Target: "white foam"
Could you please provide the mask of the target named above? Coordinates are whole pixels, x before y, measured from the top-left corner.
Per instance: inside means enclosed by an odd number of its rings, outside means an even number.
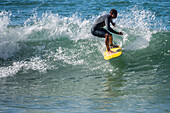
[[[30,39],[29,39],[31,35],[35,33],[35,34],[44,30],[46,32],[43,32],[42,36],[39,36],[40,40],[52,40],[52,37],[59,38],[63,36],[65,36],[71,39],[72,40],[77,40],[87,38],[89,38],[90,32],[89,28],[91,24],[89,20],[83,20],[77,16],[79,14],[75,14],[70,17],[62,17],[57,14],[45,13],[41,17],[37,17],[37,15],[36,14],[26,20],[23,26],[9,27],[10,23],[12,23],[10,20],[10,16],[13,15],[9,12],[4,11],[0,13],[0,34],[1,32],[0,39],[1,43],[0,44],[0,58],[6,60],[11,57],[15,58],[15,55],[20,52],[21,47],[18,42],[23,43],[28,40],[30,41],[30,40],[34,41],[37,37],[35,36]],[[28,56],[29,60],[30,61],[14,61],[13,64],[5,66],[6,64],[5,65],[0,67],[0,77],[4,77],[14,75],[23,69],[26,70],[33,69],[31,70],[36,70],[40,72],[45,72],[45,70],[50,69],[53,67],[50,63],[44,63],[47,62],[43,60],[38,57]],[[67,64],[78,65],[83,63],[84,61],[82,59],[78,60],[74,60],[76,56],[67,56],[64,52],[62,55],[60,50],[59,53],[54,54],[54,59],[57,58],[59,59],[64,58],[63,61],[67,63]],[[50,57],[50,54],[45,56]],[[54,68],[57,69],[57,67]],[[79,54],[74,54],[77,55]]]
[[[10,12],[2,11],[0,14],[0,35],[1,33],[0,38],[0,58],[6,59],[14,55],[12,54],[16,51],[15,50],[19,49],[18,48],[18,45],[16,44],[15,43],[12,37],[14,36],[8,31],[7,26],[8,26],[10,22],[10,18],[8,17],[12,14]]]
[[[51,40],[54,38],[60,38],[67,37],[71,40],[77,41],[81,39],[87,39],[95,37],[91,35],[90,30],[92,26],[92,22],[100,15],[106,14],[106,11],[100,14],[89,19],[82,19],[77,13],[69,17],[64,17],[57,14],[48,13],[44,13],[40,18],[35,14],[31,17],[26,20],[23,26],[11,27],[7,27],[11,23],[10,19],[11,13],[5,11],[0,13],[0,34],[1,32],[0,39],[1,43],[0,44],[0,58],[5,60],[13,56],[18,52],[20,52],[21,46],[17,43],[20,42],[30,40],[34,41],[37,37],[39,41],[40,40]],[[122,36],[123,40],[119,39],[119,43],[121,46],[125,46],[125,49],[139,49],[144,48],[149,46],[149,42],[152,35],[151,27],[153,26],[153,22],[155,18],[154,14],[148,11],[138,9],[138,7],[134,7],[134,8],[128,11],[120,12],[118,14],[118,18],[116,19],[117,31],[123,31],[124,35]],[[41,59],[37,56],[38,57],[29,56],[29,61],[17,61],[9,66],[0,67],[0,77],[3,77],[13,75],[23,69],[27,70],[31,69],[33,70],[37,70],[40,72],[44,72],[49,69],[53,66],[45,62],[47,61]],[[79,53],[73,50],[66,50],[66,48],[61,48],[61,47],[56,50],[56,53],[52,52],[50,55],[48,52],[44,54],[47,58],[46,60],[52,58],[57,61],[62,61],[67,64],[74,65],[81,65],[86,63],[89,64],[85,60],[80,57]],[[32,35],[35,34],[39,34],[40,31],[42,36]],[[100,39],[103,43],[103,47],[105,47],[104,43],[104,39]],[[115,34],[114,40],[119,36]],[[72,54],[68,55],[67,51],[70,51]],[[89,53],[93,52],[93,50],[89,50]],[[100,51],[103,52],[103,49]],[[90,43],[93,44],[95,43]]]
[[[51,69],[53,68],[52,64],[51,66],[47,64],[47,61],[45,60],[43,60],[39,57],[33,57],[35,58],[31,58],[30,61],[17,61],[12,63],[12,65],[5,67],[0,67],[0,78],[3,77],[11,76],[17,74],[19,71],[24,70],[25,72],[31,69],[31,70],[35,70],[41,72],[41,73],[45,73],[47,69]],[[57,67],[54,68],[57,69]]]
[[[155,27],[156,24],[155,15],[149,11],[143,9],[138,6],[136,6],[131,9],[120,13],[120,18],[118,20],[118,24],[119,28],[123,30],[125,35],[123,37],[123,43],[127,46],[123,48],[128,49],[130,49],[131,50],[145,48],[149,46],[149,42],[152,36],[152,32],[153,33],[151,29]],[[126,45],[127,43],[129,45]]]

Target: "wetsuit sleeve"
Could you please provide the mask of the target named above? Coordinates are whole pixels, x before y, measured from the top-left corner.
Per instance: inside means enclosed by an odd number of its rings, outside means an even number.
[[[113,33],[118,34],[120,33],[115,31],[110,27],[110,25],[111,19],[110,21],[109,17],[107,17],[105,21],[105,23],[107,30],[108,30]]]
[[[115,23],[111,20],[112,25],[115,26]]]

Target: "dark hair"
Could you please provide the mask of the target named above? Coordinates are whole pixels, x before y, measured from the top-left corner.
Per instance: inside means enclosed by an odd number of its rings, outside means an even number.
[[[111,9],[110,12],[111,15],[114,15],[112,14],[117,15],[117,10],[113,9]]]

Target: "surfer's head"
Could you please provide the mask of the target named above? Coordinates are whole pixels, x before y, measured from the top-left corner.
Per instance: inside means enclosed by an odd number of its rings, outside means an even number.
[[[109,15],[113,18],[111,19],[116,18],[117,18],[117,10],[113,9],[111,9]]]

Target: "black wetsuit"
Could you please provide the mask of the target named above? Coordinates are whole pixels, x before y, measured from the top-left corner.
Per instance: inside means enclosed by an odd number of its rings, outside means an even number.
[[[95,36],[102,37],[104,37],[106,33],[111,34],[107,31],[109,31],[113,33],[118,34],[120,33],[115,31],[110,27],[110,23],[113,23],[111,17],[110,18],[109,14],[105,15],[104,15],[98,18],[94,23],[91,29],[91,33]],[[106,29],[102,28],[105,26],[106,26]]]

